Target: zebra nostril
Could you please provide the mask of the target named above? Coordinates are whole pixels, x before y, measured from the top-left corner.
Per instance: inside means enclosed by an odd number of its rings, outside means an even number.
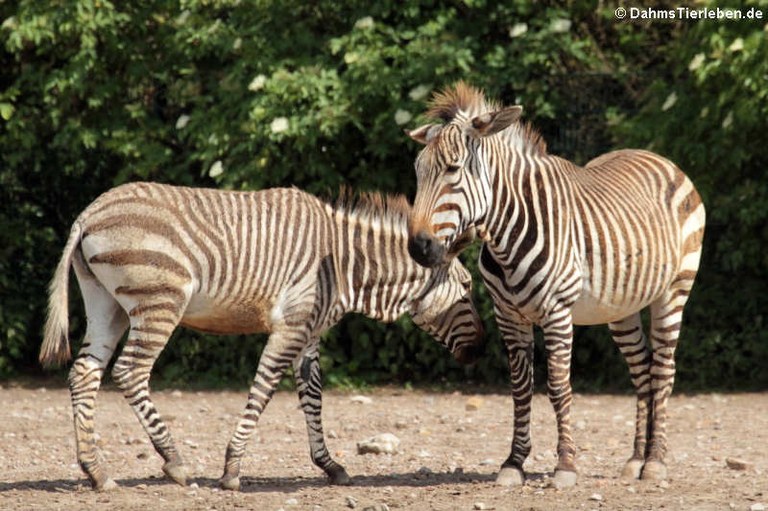
[[[444,253],[444,249],[440,243],[430,234],[424,231],[420,232],[410,237],[408,241],[408,250],[412,258],[421,265],[427,267],[433,267],[442,261]]]

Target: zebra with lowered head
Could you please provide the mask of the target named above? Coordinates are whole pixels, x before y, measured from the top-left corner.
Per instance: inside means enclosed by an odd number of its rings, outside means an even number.
[[[416,323],[448,348],[459,361],[471,362],[477,354],[483,339],[481,322],[471,300],[471,274],[456,260],[431,270],[414,263],[407,253],[407,220],[409,206],[403,197],[362,196],[354,202],[332,206],[296,189],[274,189],[256,192],[234,192],[178,187],[149,183],[135,183],[114,188],[99,197],[76,218],[51,285],[48,316],[40,358],[44,366],[69,360],[67,296],[69,268],[74,267],[88,319],[84,340],[69,374],[79,464],[95,489],[109,489],[117,485],[108,475],[94,437],[95,400],[104,371],[126,329],[128,337],[111,373],[165,463],[162,470],[177,483],[186,484],[187,470],[167,428],[149,396],[150,370],[177,325],[217,334],[270,332],[249,392],[247,404],[226,451],[225,470],[220,482],[226,489],[238,489],[240,465],[248,441],[285,370],[292,365],[308,430],[311,459],[336,485],[350,482],[345,469],[331,458],[325,443],[321,420],[321,383],[318,350],[319,336],[350,311],[389,323],[408,311]]]
[[[514,437],[510,454],[496,480],[503,484],[523,484],[523,464],[532,447],[529,433],[532,389],[533,324],[543,329],[548,368],[547,392],[556,414],[558,434],[555,486],[564,487],[576,484],[575,445],[571,434],[570,411],[572,400],[570,373],[573,324],[608,324],[613,337],[628,364],[637,399],[634,450],[622,473],[626,478],[665,479],[667,404],[675,376],[675,353],[685,305],[699,265],[705,221],[705,208],[690,179],[671,161],[644,150],[619,150],[600,156],[581,167],[547,152],[541,137],[527,125],[517,123],[522,111],[520,106],[504,107],[486,99],[481,91],[460,83],[434,96],[428,116],[443,123],[426,124],[408,133],[425,146],[416,159],[417,192],[409,225],[409,253],[428,268],[443,263],[455,250],[455,243],[476,232],[485,242],[480,255],[480,271],[492,296],[498,324],[508,350],[514,405]],[[640,310],[650,305],[651,324],[648,340],[643,331]]]

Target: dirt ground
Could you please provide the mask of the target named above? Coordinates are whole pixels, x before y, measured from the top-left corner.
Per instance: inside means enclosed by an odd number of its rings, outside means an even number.
[[[330,450],[352,476],[353,486],[329,487],[322,473],[310,463],[303,417],[294,393],[279,392],[267,408],[242,467],[242,492],[221,491],[215,486],[223,465],[224,450],[245,400],[245,392],[155,391],[155,402],[169,425],[193,477],[191,486],[181,487],[163,478],[159,459],[131,410],[116,391],[105,390],[99,395],[96,426],[111,475],[121,487],[101,494],[90,489],[76,462],[68,393],[65,389],[25,388],[6,383],[0,389],[0,510],[67,509],[250,510],[430,510],[697,509],[768,509],[768,394],[731,394],[675,395],[670,405],[668,479],[667,483],[625,482],[617,477],[631,449],[635,402],[630,396],[576,395],[572,413],[579,450],[580,481],[576,487],[562,492],[548,486],[554,464],[556,433],[553,413],[546,396],[536,395],[533,405],[533,451],[526,465],[528,477],[525,487],[509,489],[494,485],[495,472],[508,453],[511,437],[511,396],[502,394],[432,393],[391,388],[377,389],[365,394],[373,400],[366,405],[352,400],[353,393],[326,392],[324,404],[324,422]],[[357,455],[356,442],[387,431],[401,438],[400,451],[397,455]],[[729,468],[726,461],[733,457],[748,463],[745,470]],[[466,410],[469,399],[480,402],[477,411]]]

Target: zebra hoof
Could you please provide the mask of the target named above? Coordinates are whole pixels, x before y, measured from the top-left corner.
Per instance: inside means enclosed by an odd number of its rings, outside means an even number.
[[[525,481],[525,475],[522,469],[512,466],[502,467],[499,472],[496,479],[496,484],[498,485],[511,487],[524,485]]]
[[[654,460],[650,460],[645,463],[642,472],[641,479],[644,480],[658,481],[663,480],[667,478],[667,469],[664,463],[660,461]]]
[[[578,474],[574,471],[570,471],[566,470],[556,469],[553,477],[552,485],[554,488],[559,490],[572,487],[577,483],[578,478]]]
[[[222,489],[234,491],[240,491],[240,480],[238,476],[229,478],[223,477],[219,480],[219,484]]]
[[[186,481],[187,475],[185,467],[177,462],[169,462],[164,465],[162,469],[165,474],[171,479],[180,485],[186,486]]]
[[[106,479],[103,483],[96,485],[94,489],[97,491],[102,492],[110,491],[118,488],[118,484],[114,480],[110,478],[106,478]]]
[[[625,480],[634,480],[639,479],[643,470],[644,460],[638,459],[630,459],[625,465],[621,473],[621,478]]]
[[[341,486],[351,485],[351,479],[345,469],[339,465],[327,471],[327,475],[329,479],[330,485],[343,485]]]

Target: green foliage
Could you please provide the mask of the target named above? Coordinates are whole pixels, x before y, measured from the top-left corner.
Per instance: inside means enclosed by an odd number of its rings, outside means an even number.
[[[766,41],[764,27],[753,23],[618,23],[611,7],[589,1],[571,2],[567,9],[549,2],[464,0],[458,2],[392,1],[280,1],[194,0],[131,2],[85,0],[0,2],[0,60],[0,376],[35,370],[45,305],[46,286],[75,217],[95,196],[117,184],[138,179],[243,190],[288,185],[331,196],[345,183],[357,189],[412,193],[415,147],[401,130],[417,126],[429,92],[461,77],[485,89],[491,96],[525,105],[527,118],[542,126],[556,149],[560,133],[578,133],[582,144],[560,144],[567,156],[583,161],[606,147],[584,143],[586,129],[616,136],[611,146],[649,145],[672,158],[694,177],[707,202],[710,219],[702,277],[692,300],[681,347],[680,382],[690,386],[766,386],[755,360],[766,361],[761,298],[765,280],[765,220],[768,191],[759,169],[765,168],[766,145],[759,145],[766,119]],[[464,381],[503,383],[508,381],[506,362],[485,289],[477,285],[477,297],[488,332],[488,354],[472,368],[462,368],[406,318],[388,327],[357,316],[348,317],[325,337],[322,362],[329,383],[341,385],[394,381],[433,382]],[[253,375],[264,337],[212,337],[184,330],[176,333],[158,364],[157,377],[171,383],[244,385]],[[603,328],[578,330],[573,372],[583,387],[629,387],[625,369]],[[71,302],[72,338],[83,333],[82,308],[75,292]],[[604,97],[593,76],[609,77],[622,99]],[[475,269],[476,246],[464,258]],[[664,111],[662,107],[674,91],[677,101]],[[646,105],[638,116],[631,113],[636,104]],[[537,378],[542,381],[544,364],[538,363]]]

